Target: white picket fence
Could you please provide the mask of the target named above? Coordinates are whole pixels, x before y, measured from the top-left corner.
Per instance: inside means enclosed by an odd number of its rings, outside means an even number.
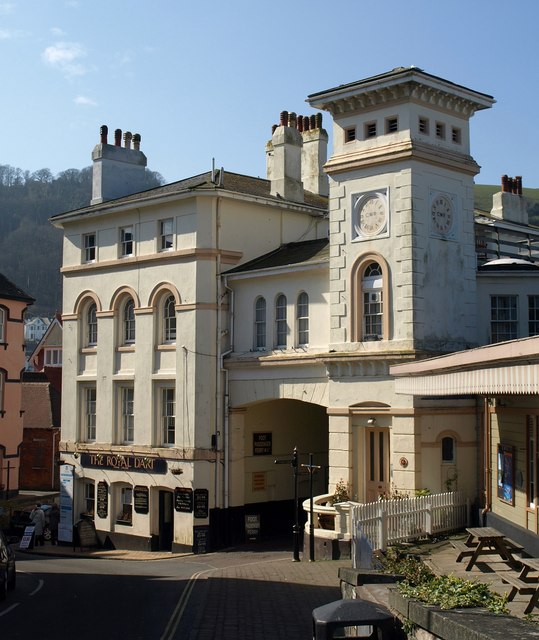
[[[361,548],[367,542],[372,550],[385,550],[389,544],[408,541],[461,529],[468,525],[469,511],[469,502],[461,491],[417,497],[389,500],[382,500],[378,502],[352,506],[352,554],[358,556]]]

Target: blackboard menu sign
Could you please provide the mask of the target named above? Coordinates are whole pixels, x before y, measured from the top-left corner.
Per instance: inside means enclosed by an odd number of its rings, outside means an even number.
[[[76,528],[78,536],[78,542],[81,549],[85,547],[94,547],[99,545],[99,543],[93,521],[85,519],[76,523]]]
[[[196,489],[194,492],[194,518],[208,518],[209,500],[209,494],[207,489]]]
[[[178,512],[184,512],[189,513],[193,511],[193,492],[191,488],[175,488],[175,510]]]
[[[253,433],[253,455],[272,455],[272,432],[266,432],[264,433]]]
[[[97,485],[97,514],[99,518],[107,518],[108,514],[108,485],[105,481],[100,481]]]
[[[203,554],[209,552],[210,549],[209,544],[209,526],[194,526],[193,529],[193,553],[198,554]]]
[[[148,487],[142,486],[135,486],[133,494],[134,496],[134,508],[136,513],[143,514],[147,514],[149,511],[149,491]]]

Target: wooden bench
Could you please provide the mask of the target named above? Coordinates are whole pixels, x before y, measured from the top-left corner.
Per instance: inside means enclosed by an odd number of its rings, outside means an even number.
[[[470,545],[465,542],[467,541],[461,540],[450,540],[451,545],[459,552],[456,562],[460,562],[465,557],[472,556],[477,546],[477,543]]]
[[[513,600],[517,593],[524,595],[533,595],[524,612],[526,614],[530,613],[537,604],[539,597],[539,583],[536,581],[529,581],[527,582],[515,575],[508,572],[496,572],[503,582],[511,585],[512,587],[511,591],[508,596],[508,600],[509,602]]]
[[[523,546],[508,538],[505,538],[505,542],[507,546],[511,549],[511,551],[516,553],[520,553],[524,552],[524,548]]]

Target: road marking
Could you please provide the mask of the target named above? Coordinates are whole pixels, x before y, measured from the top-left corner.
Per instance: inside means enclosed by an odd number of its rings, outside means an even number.
[[[174,610],[174,611],[160,640],[171,640],[173,637],[187,605],[191,593],[198,578],[204,574],[215,570],[215,568],[205,570],[195,573],[190,578],[186,587],[183,591]]]
[[[28,595],[33,596],[40,591],[44,584],[44,581],[40,579],[38,583],[38,586]]]
[[[187,585],[180,597],[172,615],[160,640],[172,640],[188,603],[189,598],[196,582],[202,575],[216,571],[235,569],[254,564],[264,564],[289,560],[288,556],[285,558],[279,558],[264,560],[263,561],[257,560],[230,566],[219,567],[213,566],[205,570],[197,572],[190,577]]]
[[[8,613],[15,608],[21,604],[18,602],[11,605],[11,606],[1,612],[0,613],[0,617]]]

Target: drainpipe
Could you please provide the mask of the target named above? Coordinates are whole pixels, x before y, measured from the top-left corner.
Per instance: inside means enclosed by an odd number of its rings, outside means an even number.
[[[228,287],[226,275],[223,279],[223,289],[228,292],[229,298],[229,349],[221,354],[219,361],[221,370],[225,381],[223,403],[223,418],[224,422],[223,427],[224,457],[224,479],[223,496],[224,508],[228,508],[229,504],[229,409],[229,375],[228,371],[224,366],[224,358],[233,351],[234,345],[234,291]]]
[[[484,481],[485,485],[484,489],[485,495],[485,502],[484,507],[481,513],[483,519],[483,523],[487,513],[491,510],[491,485],[492,479],[491,450],[491,423],[488,398],[485,396],[483,405],[484,411]]]

